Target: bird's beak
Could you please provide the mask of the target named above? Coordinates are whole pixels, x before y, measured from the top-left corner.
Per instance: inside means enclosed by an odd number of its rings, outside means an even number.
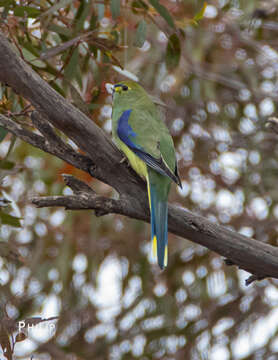
[[[110,83],[106,83],[105,86],[106,90],[108,94],[113,94],[114,90],[114,85]]]

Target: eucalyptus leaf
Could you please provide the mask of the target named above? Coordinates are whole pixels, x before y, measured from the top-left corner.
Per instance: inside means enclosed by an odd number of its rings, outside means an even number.
[[[34,18],[38,17],[41,13],[41,10],[37,8],[29,6],[16,6],[14,10],[14,15],[19,17],[23,17],[27,16],[29,18]]]
[[[120,12],[121,0],[111,0],[110,5],[111,12],[113,20],[114,19],[116,19],[120,14]]]
[[[77,70],[79,59],[79,52],[78,47],[76,47],[73,52],[69,62],[66,67],[65,70],[65,77],[68,79],[72,79],[75,77]]]
[[[169,39],[168,42],[166,52],[166,65],[168,70],[170,71],[177,67],[179,63],[181,55],[181,51],[180,42],[178,37],[176,34],[172,34]]]
[[[45,68],[46,66],[46,64],[41,60],[33,55],[30,51],[25,48],[22,48],[22,53],[25,59],[33,65],[39,68]]]
[[[104,16],[105,11],[105,7],[104,4],[100,3],[98,4],[96,4],[98,12],[97,11],[98,17],[98,19],[101,20]]]
[[[0,0],[0,6],[3,7],[7,7],[12,5],[16,2],[13,0]]]
[[[151,4],[157,11],[165,20],[168,24],[170,26],[173,28],[175,28],[175,25],[172,17],[166,8],[161,4],[160,4],[159,0],[149,0],[149,1]]]
[[[146,37],[147,29],[147,25],[145,20],[143,18],[138,24],[135,37],[134,45],[138,47],[142,47],[145,41]]]
[[[72,36],[72,29],[68,28],[64,27],[66,26],[62,26],[55,24],[51,23],[53,24],[49,24],[48,29],[49,30],[61,35],[68,37]]]
[[[3,140],[6,136],[8,132],[6,129],[0,126],[0,142],[4,141]]]
[[[17,227],[21,227],[20,218],[10,215],[6,213],[1,210],[0,211],[0,220],[2,224],[11,225],[9,226]]]
[[[194,19],[196,22],[200,20],[204,17],[205,9],[206,11],[207,4],[208,3],[204,2],[203,6],[199,12],[194,16]]]
[[[15,164],[16,163],[6,160],[1,160],[0,163],[0,169],[5,170],[10,170],[14,168]]]

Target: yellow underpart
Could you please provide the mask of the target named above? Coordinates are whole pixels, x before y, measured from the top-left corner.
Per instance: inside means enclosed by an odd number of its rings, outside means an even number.
[[[146,180],[148,175],[147,172],[147,165],[135,154],[121,141],[119,141],[119,145],[121,149],[124,153],[128,159],[130,164],[132,167],[140,176],[145,178]]]

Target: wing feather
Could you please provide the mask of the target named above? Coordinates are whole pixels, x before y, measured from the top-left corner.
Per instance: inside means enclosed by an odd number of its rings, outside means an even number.
[[[138,134],[134,130],[128,121],[129,121],[132,111],[131,109],[123,111],[123,112],[119,119],[118,123],[117,132],[120,139],[127,146],[142,160],[150,167],[162,175],[167,176],[181,187],[181,182],[177,172],[173,173],[164,160],[162,154],[157,158],[152,155],[141,145],[136,142],[136,138],[138,138]],[[157,141],[157,149],[159,149],[159,141]]]

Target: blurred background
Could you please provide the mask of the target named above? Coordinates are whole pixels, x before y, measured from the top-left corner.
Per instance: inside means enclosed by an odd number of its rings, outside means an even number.
[[[169,234],[169,265],[163,273],[149,259],[150,226],[140,221],[114,215],[95,218],[93,211],[66,211],[60,208],[37,209],[29,203],[31,196],[66,195],[72,192],[64,185],[61,174],[71,174],[87,182],[97,193],[107,196],[115,196],[114,190],[58,159],[28,145],[0,128],[0,325],[0,359],[143,359],[227,360],[232,359],[274,360],[278,358],[278,280],[268,279],[245,286],[246,272],[225,265],[221,257],[194,243]],[[277,245],[278,191],[278,135],[265,125],[268,118],[275,115],[276,101],[278,94],[278,2],[274,0],[263,1],[215,0],[206,2],[191,0],[96,0],[49,0],[23,1],[0,0],[1,30],[14,44],[19,54],[54,88],[83,111],[99,126],[111,134],[111,96],[106,89],[106,84],[129,78],[139,81],[147,91],[161,102],[161,112],[174,139],[183,189],[172,186],[169,201],[259,241]],[[32,110],[27,102],[2,83],[0,89],[0,112],[31,129],[28,111]],[[33,327],[18,335],[16,322],[27,318]]]

